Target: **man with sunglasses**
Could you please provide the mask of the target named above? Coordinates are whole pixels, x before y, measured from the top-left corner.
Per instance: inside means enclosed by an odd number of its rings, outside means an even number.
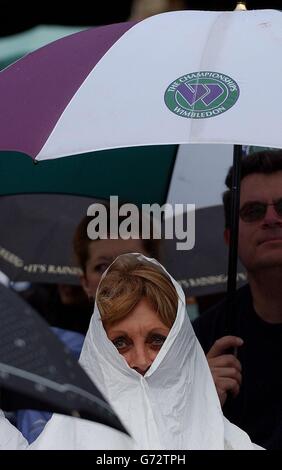
[[[240,210],[238,250],[239,257],[247,272],[248,284],[238,290],[235,301],[233,318],[227,318],[228,313],[225,300],[213,307],[197,319],[193,325],[199,340],[206,354],[225,416],[247,432],[253,441],[269,449],[282,449],[282,150],[269,150],[249,155],[243,159],[241,173]],[[230,234],[231,192],[232,168],[229,169],[225,182],[228,189],[223,195],[225,218],[225,241],[229,244]]]

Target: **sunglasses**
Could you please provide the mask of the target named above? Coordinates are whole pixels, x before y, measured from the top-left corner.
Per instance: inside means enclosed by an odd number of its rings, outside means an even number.
[[[265,203],[256,201],[247,203],[240,209],[239,214],[241,219],[245,222],[254,222],[258,221],[263,220],[267,211],[267,206],[273,206],[277,215],[282,218],[282,197],[275,202],[269,204]]]

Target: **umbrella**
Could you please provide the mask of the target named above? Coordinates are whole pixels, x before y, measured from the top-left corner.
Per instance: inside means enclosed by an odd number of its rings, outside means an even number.
[[[27,153],[37,160],[48,159],[111,148],[158,144],[187,143],[226,143],[281,147],[281,134],[276,122],[280,122],[282,112],[277,103],[281,99],[280,82],[282,63],[277,58],[280,52],[282,15],[279,11],[204,12],[190,11],[164,13],[136,23],[132,22],[92,29],[69,36],[46,46],[25,57],[2,72],[0,79],[1,112],[0,117],[0,148]],[[236,274],[233,263],[236,256],[236,224],[238,220],[234,203],[234,239],[231,245],[232,275]],[[262,104],[260,99],[269,87],[269,74],[271,70],[272,85],[263,104],[263,119],[261,115]],[[274,125],[266,125],[271,119]]]
[[[227,249],[223,242],[223,208],[220,197],[224,187],[223,183],[226,172],[232,161],[232,146],[187,144],[179,146],[156,146],[99,152],[88,155],[48,161],[34,165],[31,160],[18,154],[8,156],[3,153],[0,158],[0,186],[2,195],[0,199],[0,212],[3,222],[0,234],[0,269],[8,275],[11,280],[18,281],[66,283],[78,284],[80,271],[76,266],[72,251],[72,237],[77,224],[86,213],[88,206],[94,202],[94,197],[110,198],[111,195],[118,195],[121,201],[131,201],[140,206],[144,203],[175,204],[196,204],[196,229],[195,246],[190,250],[180,251],[176,249],[176,239],[165,241],[161,254],[162,260],[169,270],[182,284],[189,294],[198,296],[225,291],[226,285]],[[81,194],[91,194],[93,198],[82,197]],[[41,191],[52,194],[37,194]],[[13,180],[9,177],[13,171]],[[240,278],[245,278],[242,271]],[[56,194],[60,190],[63,194]]]
[[[138,205],[155,202],[161,204],[165,203],[177,152],[177,145],[170,145],[166,146],[154,146],[138,147],[95,152],[88,154],[59,159],[44,161],[34,164],[30,158],[19,153],[11,152],[0,152],[0,194],[5,195],[29,193],[53,193],[72,194],[105,199],[112,195],[118,195],[121,201],[130,201]]]
[[[126,432],[123,426],[107,402],[96,387],[66,348],[51,331],[48,326],[32,308],[15,293],[0,284],[0,309],[1,331],[0,354],[0,386],[8,391],[12,389],[17,391],[17,400],[9,404],[9,394],[1,393],[1,407],[6,410],[24,408],[45,409],[88,419],[105,424],[119,430]]]
[[[217,12],[193,11],[171,12],[153,16],[137,23],[129,22],[86,30],[58,40],[26,56],[3,71],[0,80],[1,111],[0,149],[24,152],[39,160],[111,148],[145,145],[181,143],[229,143],[281,147],[281,138],[276,126],[266,126],[267,119],[280,123],[282,111],[275,105],[280,97],[279,77],[281,72],[280,49],[281,12],[269,10]],[[271,70],[272,83],[270,95],[263,105],[263,119],[253,119],[261,115],[261,100],[269,84],[269,74],[265,72]]]
[[[19,281],[79,284],[80,269],[75,261],[72,249],[72,239],[76,227],[82,218],[86,215],[88,207],[96,200],[77,196],[50,194],[21,194],[17,195],[0,197],[0,211],[3,222],[0,237],[0,270],[6,274],[11,281]]]

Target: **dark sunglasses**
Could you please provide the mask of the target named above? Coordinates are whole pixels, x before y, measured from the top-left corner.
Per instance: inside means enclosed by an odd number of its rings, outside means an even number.
[[[282,197],[280,199],[273,203],[268,204],[266,203],[256,201],[247,203],[239,210],[240,218],[245,222],[254,222],[262,220],[265,216],[268,206],[273,206],[277,215],[282,218]]]

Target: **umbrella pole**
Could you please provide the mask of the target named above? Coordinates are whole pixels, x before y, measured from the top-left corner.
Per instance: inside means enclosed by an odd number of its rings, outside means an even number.
[[[231,201],[231,213],[230,236],[228,268],[227,293],[227,324],[226,326],[227,334],[236,334],[236,330],[234,333],[234,323],[232,322],[234,310],[234,303],[236,291],[237,273],[238,236],[239,219],[240,197],[241,164],[242,158],[242,145],[234,145],[233,154],[233,173],[232,178]]]

